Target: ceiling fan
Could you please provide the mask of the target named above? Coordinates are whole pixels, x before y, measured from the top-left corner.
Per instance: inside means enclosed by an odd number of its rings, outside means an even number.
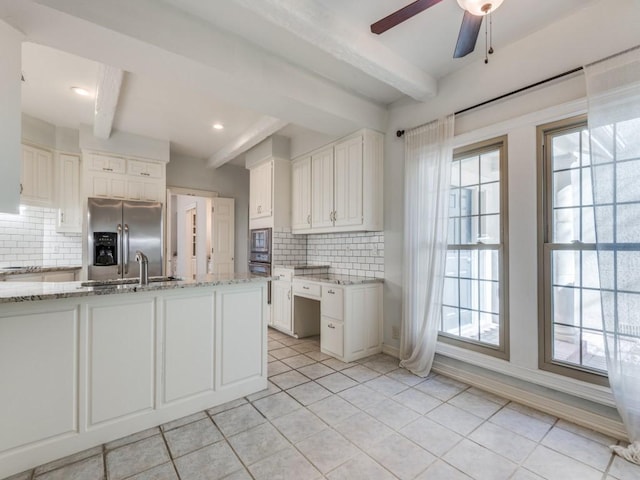
[[[461,8],[465,10],[453,57],[458,58],[464,57],[474,50],[482,22],[483,18],[494,11],[502,4],[503,0],[456,0]],[[441,2],[443,0],[417,0],[412,3],[404,7],[376,22],[371,25],[371,33],[380,34],[401,23],[429,8]],[[487,53],[493,53],[492,48]]]

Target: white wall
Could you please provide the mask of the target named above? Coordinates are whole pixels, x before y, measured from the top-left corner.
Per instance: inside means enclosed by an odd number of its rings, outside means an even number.
[[[488,65],[479,62],[440,80],[438,97],[424,103],[398,103],[392,107],[385,145],[385,231],[384,344],[392,348],[399,348],[399,342],[391,337],[391,327],[400,324],[401,316],[402,283],[404,142],[395,135],[396,130],[410,128],[488,99],[632,47],[639,42],[637,26],[640,22],[640,9],[636,0],[602,0],[548,26],[514,45],[500,49],[499,44]],[[462,145],[504,134],[508,134],[509,228],[509,281],[511,360],[506,362],[467,353],[446,345],[439,345],[439,352],[556,388],[594,399],[604,390],[561,378],[538,370],[537,321],[537,281],[536,156],[535,139],[536,125],[574,114],[585,108],[585,103],[570,104],[556,108],[552,106],[581,99],[585,96],[584,77],[580,74],[474,111],[456,118],[456,145]],[[538,115],[531,113],[547,109]]]
[[[217,169],[207,167],[206,160],[187,157],[173,156],[167,165],[166,176],[168,186],[197,189],[218,192],[220,197],[235,198],[235,272],[246,272],[248,265],[248,221],[249,199],[249,171],[242,167],[230,165],[225,165]]]

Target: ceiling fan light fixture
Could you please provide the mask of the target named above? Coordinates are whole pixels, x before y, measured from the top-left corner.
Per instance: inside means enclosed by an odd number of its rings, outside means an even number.
[[[479,16],[483,16],[493,12],[503,3],[503,0],[456,0],[461,8],[473,15]]]

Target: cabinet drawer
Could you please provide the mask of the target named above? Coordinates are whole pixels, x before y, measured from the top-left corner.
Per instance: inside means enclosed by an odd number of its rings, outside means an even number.
[[[290,282],[292,281],[293,275],[293,270],[285,268],[276,268],[273,272],[273,276],[279,277],[279,280]]]
[[[128,173],[131,175],[147,177],[156,178],[161,178],[162,174],[162,168],[160,164],[135,160],[128,160]]]
[[[339,357],[344,357],[344,327],[343,322],[324,316],[321,317],[321,332],[320,336],[321,346],[321,350]]]
[[[105,155],[92,154],[89,156],[88,169],[96,171],[102,171],[106,172],[123,174],[126,170],[126,162],[124,158],[107,156]]]
[[[316,283],[307,282],[294,280],[293,285],[293,291],[294,295],[318,299],[321,298],[321,285]]]
[[[328,316],[338,320],[343,320],[343,306],[344,292],[343,288],[323,285],[322,288],[321,313],[324,316]]]

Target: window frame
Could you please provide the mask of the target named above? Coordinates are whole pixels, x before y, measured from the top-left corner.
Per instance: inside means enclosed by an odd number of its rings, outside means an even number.
[[[448,249],[458,250],[494,250],[498,252],[498,265],[499,279],[498,283],[499,301],[499,345],[493,345],[476,340],[438,331],[438,341],[444,343],[508,361],[510,357],[509,328],[508,275],[508,140],[507,134],[456,148],[453,152],[453,162],[471,154],[478,155],[491,151],[499,150],[500,194],[500,244],[451,244],[448,240]]]
[[[554,251],[596,251],[595,244],[585,243],[572,244],[554,243],[551,237],[553,233],[551,225],[553,218],[553,168],[549,140],[560,133],[578,131],[588,127],[586,114],[544,124],[537,127],[537,191],[538,241],[538,320],[539,324],[538,343],[538,363],[540,369],[578,380],[609,387],[608,374],[585,366],[567,363],[553,359],[553,333],[552,302],[553,274],[551,261]]]

